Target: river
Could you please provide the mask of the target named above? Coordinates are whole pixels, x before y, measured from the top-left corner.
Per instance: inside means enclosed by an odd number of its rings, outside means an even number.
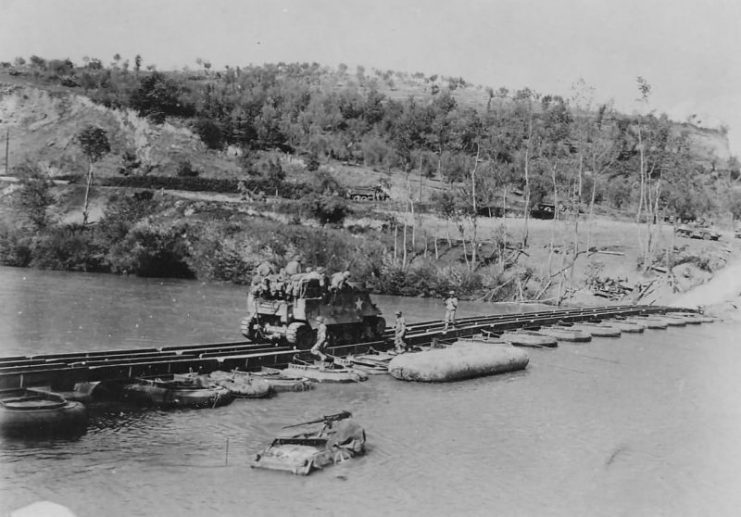
[[[455,383],[431,385],[404,383],[382,375],[354,385],[319,385],[314,391],[281,394],[268,400],[241,400],[217,409],[165,411],[94,407],[87,433],[77,440],[21,441],[4,439],[0,444],[0,515],[36,500],[50,500],[69,507],[77,516],[262,515],[736,515],[741,507],[741,392],[739,326],[720,322],[575,344],[529,351],[531,360],[527,371]],[[244,299],[244,288],[175,280],[158,280],[0,268],[0,356],[237,340]],[[249,462],[280,426],[347,409],[367,428],[368,455],[305,477],[250,469]],[[409,322],[442,317],[442,301],[375,297],[386,315],[403,306]],[[459,316],[517,310],[514,306],[462,303]]]

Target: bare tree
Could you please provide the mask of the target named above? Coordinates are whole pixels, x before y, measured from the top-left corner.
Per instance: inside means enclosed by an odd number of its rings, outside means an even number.
[[[90,125],[77,134],[77,141],[88,160],[88,169],[83,209],[83,225],[87,224],[88,218],[89,194],[92,183],[93,175],[93,164],[97,162],[106,154],[111,151],[107,133],[102,128]]]

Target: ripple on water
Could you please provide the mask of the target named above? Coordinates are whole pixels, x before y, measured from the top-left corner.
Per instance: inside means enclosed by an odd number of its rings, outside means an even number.
[[[737,488],[741,479],[741,377],[737,372],[741,359],[737,325],[719,323],[605,339],[549,350],[528,350],[531,360],[525,372],[447,384],[427,385],[401,382],[384,375],[352,385],[322,385],[306,393],[282,393],[269,400],[237,400],[223,408],[167,411],[126,407],[92,408],[89,432],[75,441],[0,442],[0,514],[42,498],[66,505],[78,515],[144,515],[326,514],[533,515],[734,515],[741,502]],[[15,271],[0,268],[0,281],[10,295],[0,292],[0,342],[5,349],[39,352],[64,349],[161,344],[239,339],[237,327],[244,301],[243,289],[176,281],[164,283],[90,275],[63,275],[21,271],[30,278],[22,282]],[[249,468],[253,455],[269,442],[281,426],[348,409],[367,430],[368,455],[305,478]],[[401,303],[407,315],[427,319],[441,308],[439,300],[380,299],[386,314]],[[473,313],[490,313],[491,305],[466,306]],[[83,303],[78,300],[80,291],[90,294]]]

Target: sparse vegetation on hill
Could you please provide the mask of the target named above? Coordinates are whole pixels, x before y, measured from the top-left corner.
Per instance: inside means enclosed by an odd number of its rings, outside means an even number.
[[[82,64],[34,57],[0,66],[0,128],[10,131],[12,173],[25,178],[19,194],[25,197],[25,215],[5,222],[0,241],[0,260],[5,264],[244,281],[257,259],[281,262],[316,238],[334,253],[313,251],[316,263],[350,268],[383,292],[429,295],[449,286],[496,290],[498,297],[540,295],[554,283],[553,271],[572,271],[592,237],[583,229],[593,213],[609,213],[643,223],[638,233],[642,268],[649,269],[662,249],[656,224],[666,217],[689,219],[738,213],[732,188],[740,176],[738,161],[728,156],[724,133],[678,123],[650,111],[650,85],[642,79],[637,85],[647,107],[645,115],[618,114],[608,105],[595,105],[588,87],[578,84],[571,99],[525,89],[514,92],[470,85],[463,79],[379,71],[328,69],[317,64],[282,64],[215,70],[201,59],[198,70],[159,73],[137,56],[132,63],[119,57],[107,66],[100,59],[88,59]],[[533,244],[528,217],[553,205],[556,224],[571,230],[550,233],[546,271],[521,264]],[[341,199],[345,187],[381,183],[392,198],[379,213]],[[231,205],[201,213],[189,203],[150,192],[162,189],[222,193]],[[360,230],[351,235],[346,230],[310,227],[339,225],[350,215],[378,220],[391,217],[394,233]],[[48,210],[59,215],[56,223],[32,204],[43,200],[43,182],[31,176],[72,181]],[[524,215],[525,221],[521,234],[496,233],[480,220],[483,215]],[[447,222],[444,238],[419,225],[420,213],[434,213]],[[117,215],[135,191],[147,213],[134,211],[126,221]],[[246,228],[279,236],[291,245],[277,251]],[[26,158],[34,162],[34,175],[13,167]],[[69,212],[82,207],[82,225],[69,224]],[[88,190],[100,213],[94,218],[88,208]],[[97,192],[101,187],[127,189],[128,193]]]

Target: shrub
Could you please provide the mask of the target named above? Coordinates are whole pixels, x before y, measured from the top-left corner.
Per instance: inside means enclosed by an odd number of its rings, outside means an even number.
[[[245,284],[249,283],[254,265],[240,251],[237,243],[242,241],[239,237],[235,238],[228,235],[236,230],[230,230],[229,226],[221,227],[210,225],[206,228],[191,228],[188,233],[190,241],[188,263],[199,279],[222,281],[227,281],[238,284]],[[261,260],[253,260],[257,263]]]
[[[157,207],[157,203],[153,200],[153,192],[149,190],[137,192],[130,196],[112,196],[107,205],[103,217],[96,226],[96,231],[99,239],[107,246],[111,246],[125,238],[131,228],[142,219],[152,214]]]
[[[177,177],[185,177],[189,178],[198,177],[200,173],[200,171],[194,168],[190,161],[186,160],[183,160],[178,163],[177,168]]]
[[[191,116],[194,111],[193,107],[181,101],[182,90],[178,83],[159,72],[155,72],[142,78],[138,89],[131,95],[130,104],[142,116],[146,116],[155,123],[162,124],[167,116]]]
[[[101,247],[95,240],[92,228],[77,224],[53,226],[35,239],[33,250],[33,258],[30,265],[36,268],[68,271],[105,272],[109,270],[105,259],[105,248]]]
[[[339,183],[327,170],[320,169],[315,172],[312,175],[309,186],[318,194],[328,194],[340,192],[342,189]]]
[[[308,171],[315,171],[319,168],[320,164],[318,155],[316,151],[311,151],[306,159],[306,167]]]
[[[32,238],[27,233],[22,230],[16,230],[4,226],[0,226],[0,264],[7,266],[20,267],[26,267],[30,265],[33,257]]]
[[[323,224],[341,224],[345,218],[351,211],[347,203],[344,199],[335,196],[319,195],[310,195],[301,203],[304,209]]]
[[[204,118],[199,118],[194,124],[195,131],[207,147],[211,149],[218,150],[223,148],[225,141],[224,133],[219,125],[210,119]]]
[[[122,164],[119,168],[118,173],[124,176],[128,176],[135,172],[141,166],[141,162],[134,151],[128,150],[121,155],[122,160]]]
[[[132,229],[123,240],[113,246],[108,256],[113,272],[131,273],[144,277],[194,278],[195,274],[188,265],[189,251],[186,242],[183,237],[183,229],[177,227],[163,228],[146,225],[139,225]]]
[[[15,209],[21,216],[29,221],[35,230],[44,230],[52,221],[49,212],[49,208],[55,200],[51,190],[52,184],[43,172],[34,164],[26,163],[15,168],[13,172],[22,177],[21,186],[14,198]]]

